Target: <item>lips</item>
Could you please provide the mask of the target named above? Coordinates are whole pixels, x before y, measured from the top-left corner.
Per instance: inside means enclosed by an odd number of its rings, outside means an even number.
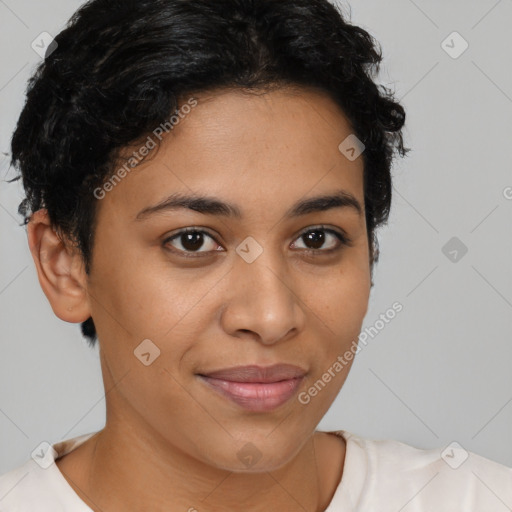
[[[285,364],[278,364],[273,366],[263,367],[255,365],[234,367],[203,374],[202,375],[207,377],[234,382],[246,382],[269,383],[292,379],[305,376],[306,372],[297,366]]]
[[[199,374],[198,377],[211,389],[245,409],[256,412],[263,412],[272,410],[287,402],[296,392],[305,375],[306,371],[297,366],[285,364],[272,365],[274,366],[262,367],[254,365],[229,368],[207,373]]]

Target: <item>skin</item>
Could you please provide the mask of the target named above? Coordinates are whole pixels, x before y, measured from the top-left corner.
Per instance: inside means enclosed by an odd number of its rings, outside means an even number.
[[[314,430],[342,388],[352,363],[347,365],[306,406],[295,397],[270,412],[249,412],[213,391],[195,374],[238,365],[292,363],[308,371],[297,392],[307,391],[357,339],[367,310],[371,284],[369,246],[364,214],[345,206],[285,219],[284,214],[295,202],[342,189],[352,194],[364,208],[362,156],[351,162],[340,153],[337,145],[353,132],[342,111],[328,96],[316,91],[279,89],[261,96],[227,89],[198,97],[198,104],[163,140],[161,145],[98,202],[97,223],[90,276],[86,276],[80,254],[52,229],[45,210],[36,211],[28,225],[29,243],[42,287],[56,315],[67,322],[82,322],[92,315],[99,336],[101,365],[106,393],[106,427],[81,446],[57,461],[57,466],[74,490],[93,510],[156,511],[322,511],[328,506],[343,474],[345,441],[334,435]],[[175,192],[205,194],[239,206],[242,219],[205,214],[183,208],[162,212],[136,222],[136,213]],[[182,236],[163,242],[187,226],[207,231],[193,258],[182,256],[188,247]],[[324,244],[313,245],[301,236],[319,225],[346,233],[353,243],[344,246],[326,230]],[[160,349],[160,356],[146,367],[133,353],[143,339],[149,339]],[[250,235],[264,250],[254,262],[248,263],[234,250]],[[237,452],[249,441],[256,447],[262,458],[249,469],[238,459]]]

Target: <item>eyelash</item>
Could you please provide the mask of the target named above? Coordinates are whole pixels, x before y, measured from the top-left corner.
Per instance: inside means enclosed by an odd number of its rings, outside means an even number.
[[[312,254],[316,255],[321,254],[332,254],[352,245],[352,241],[347,235],[324,226],[315,226],[317,227],[308,228],[300,233],[295,240],[299,239],[308,233],[320,231],[334,235],[340,243],[340,245],[333,249],[299,249],[308,254]],[[211,238],[219,245],[220,245],[212,234],[202,229],[196,228],[186,228],[179,231],[171,236],[166,238],[163,242],[164,248],[170,242],[187,233],[193,233],[206,234]],[[209,255],[213,252],[221,252],[219,251],[183,251],[179,249],[170,249],[166,247],[167,250],[182,257],[191,258],[204,257]]]

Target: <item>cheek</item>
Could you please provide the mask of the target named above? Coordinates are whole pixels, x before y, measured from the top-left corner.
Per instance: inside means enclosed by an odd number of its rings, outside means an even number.
[[[96,306],[96,315],[106,321],[114,329],[126,330],[135,339],[153,338],[160,339],[171,333],[176,326],[183,322],[187,323],[189,316],[204,295],[208,283],[172,272],[168,266],[163,266],[158,262],[136,260],[127,254],[113,265],[107,263],[97,277],[90,292],[102,303]]]
[[[307,293],[305,302],[318,319],[322,321],[328,333],[339,340],[345,340],[347,336],[358,334],[367,311],[371,286],[369,272],[364,267],[356,266],[340,265],[339,269],[335,270],[315,279],[309,283],[311,289],[315,291]]]
[[[370,283],[364,270],[350,272],[345,268],[325,279],[318,280],[315,294],[309,297],[307,303],[311,309],[309,315],[310,321],[309,332],[314,333],[313,343],[306,348],[311,362],[311,374],[303,386],[302,403],[315,410],[315,417],[320,418],[325,414],[338,394],[348,376],[356,355],[358,338],[368,306]]]

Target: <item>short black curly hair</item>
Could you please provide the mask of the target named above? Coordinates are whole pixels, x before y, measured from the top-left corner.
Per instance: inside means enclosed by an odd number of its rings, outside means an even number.
[[[92,191],[113,174],[120,151],[147,134],[177,111],[179,99],[189,94],[231,88],[266,91],[281,86],[313,87],[329,95],[343,110],[355,134],[364,144],[364,200],[372,270],[379,253],[375,229],[388,220],[391,202],[391,167],[395,150],[403,156],[410,150],[403,147],[402,128],[405,122],[405,111],[387,88],[372,81],[382,59],[380,46],[367,31],[346,21],[341,9],[327,0],[90,0],[74,14],[28,82],[26,101],[11,140],[11,165],[21,173],[13,181],[22,178],[26,196],[17,209],[27,225],[33,212],[46,207],[53,228],[78,246],[89,275],[95,225],[96,197]],[[92,348],[98,340],[93,318],[81,323],[82,333]]]

